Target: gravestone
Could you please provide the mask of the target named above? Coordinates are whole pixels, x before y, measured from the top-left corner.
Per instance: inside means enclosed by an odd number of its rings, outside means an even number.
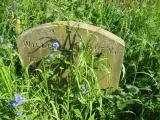
[[[118,87],[120,76],[123,59],[125,47],[124,49],[124,41],[120,38],[113,34],[105,30],[95,26],[83,23],[74,22],[72,21],[68,22],[62,21],[57,21],[59,22],[49,23],[43,24],[36,27],[34,27],[22,33],[17,39],[17,46],[20,54],[25,64],[27,65],[34,61],[35,62],[37,62],[50,53],[53,46],[53,42],[57,41],[62,47],[67,47],[69,48],[72,43],[76,43],[80,44],[82,40],[90,40],[95,54],[99,54],[104,53],[104,56],[106,56],[106,64],[108,65],[109,75],[106,74],[106,71],[102,70],[98,70],[96,71],[99,83],[102,89],[109,88],[107,87],[112,87],[113,89],[117,89]],[[72,41],[67,42],[67,40],[72,38]]]

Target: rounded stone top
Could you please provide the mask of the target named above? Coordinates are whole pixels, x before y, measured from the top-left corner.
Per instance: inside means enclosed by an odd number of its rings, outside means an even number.
[[[30,32],[40,29],[45,29],[49,28],[53,26],[68,26],[77,28],[81,29],[85,29],[93,32],[96,32],[106,37],[107,38],[116,42],[120,44],[119,45],[125,46],[124,40],[112,33],[99,27],[84,23],[71,21],[67,22],[68,21],[57,21],[50,23],[46,23],[39,26],[36,26],[27,30],[20,35],[19,37],[26,36],[24,35],[28,34],[28,32]]]

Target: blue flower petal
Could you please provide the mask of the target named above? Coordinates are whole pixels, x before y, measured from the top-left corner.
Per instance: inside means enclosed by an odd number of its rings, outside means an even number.
[[[60,46],[58,42],[54,42],[52,45],[52,49],[55,53],[57,50]]]
[[[22,114],[23,113],[19,111],[15,114],[17,114],[17,116],[21,116]]]
[[[48,53],[48,57],[51,57],[52,55],[52,53]]]
[[[13,6],[9,6],[8,9],[12,12],[14,12],[14,10]]]
[[[14,101],[16,102],[12,103],[13,108],[14,107],[16,107],[24,102],[25,98],[21,97],[19,94],[15,94],[14,97]]]
[[[15,102],[16,103],[12,103],[12,106],[15,108],[19,105]]]
[[[15,94],[14,98],[15,102],[20,103],[24,102],[25,99],[18,94]]]

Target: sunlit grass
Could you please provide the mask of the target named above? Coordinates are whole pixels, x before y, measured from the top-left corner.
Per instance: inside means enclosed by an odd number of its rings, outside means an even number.
[[[121,1],[113,0],[114,1],[108,0],[105,1],[101,0],[54,0],[20,0],[10,1],[2,0],[0,3],[0,79],[0,118],[3,119],[43,119],[61,119],[70,120],[75,119],[88,120],[98,119],[103,120],[107,119],[112,120],[123,119],[158,120],[160,117],[160,68],[160,27],[159,29],[160,23],[160,2],[157,0],[145,0],[141,2],[137,0],[126,0]],[[43,23],[56,21],[57,20],[66,20],[79,21],[95,25],[103,28],[121,37],[126,42],[126,50],[124,62],[125,72],[124,78],[120,80],[120,89],[111,94],[108,90],[100,90],[96,83],[97,79],[93,69],[95,61],[92,55],[90,57],[90,61],[86,61],[84,51],[77,53],[79,56],[79,60],[78,64],[73,65],[65,59],[62,60],[63,64],[61,67],[67,66],[70,70],[68,77],[68,82],[63,81],[59,75],[53,75],[50,81],[47,77],[51,75],[50,70],[52,70],[45,61],[42,68],[38,68],[33,72],[28,71],[28,69],[23,63],[17,51],[16,42],[15,42],[18,35],[22,32],[32,27]],[[26,99],[22,104],[15,108],[6,101],[14,102],[14,96],[17,92]],[[19,118],[16,114],[19,111],[23,112]]]

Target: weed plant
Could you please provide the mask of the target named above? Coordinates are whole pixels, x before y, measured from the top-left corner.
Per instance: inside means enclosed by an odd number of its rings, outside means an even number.
[[[160,0],[120,0],[122,1],[114,0],[42,0],[16,0],[12,1],[8,0],[1,0],[0,3],[0,119],[5,120],[23,119],[30,120],[34,119],[43,120],[55,119],[74,120],[72,119],[89,120],[160,120],[160,36]],[[100,90],[94,70],[95,65],[97,64],[90,48],[86,50],[85,43],[81,50],[75,49],[69,52],[71,57],[75,51],[78,58],[78,62],[73,64],[70,57],[63,55],[57,58],[57,54],[52,53],[51,57],[47,57],[42,60],[42,67],[31,71],[24,64],[18,52],[15,41],[18,35],[22,32],[37,25],[58,20],[63,21],[78,21],[83,22],[97,26],[112,32],[122,38],[126,44],[126,51],[124,61],[124,65],[122,73],[124,77],[121,77],[119,89],[111,93],[109,90]],[[66,76],[63,71],[68,69]],[[58,69],[59,73],[53,73]]]

